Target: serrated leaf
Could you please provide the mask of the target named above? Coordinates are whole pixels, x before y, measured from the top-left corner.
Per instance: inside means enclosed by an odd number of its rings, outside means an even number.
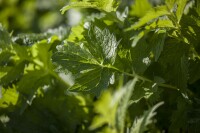
[[[142,83],[142,80],[140,83],[139,81],[137,85],[136,83],[135,90],[134,88],[133,93],[131,99],[132,102],[130,103],[138,103],[141,101],[139,100],[145,99],[148,100],[146,101],[152,105],[153,103],[154,105],[154,103],[159,101],[160,97],[159,95],[162,91],[162,89],[160,88],[158,88],[157,83],[152,83],[146,82]]]
[[[130,27],[131,28],[126,29],[126,31],[139,29],[140,28],[146,24],[151,23],[151,21],[152,21],[157,18],[162,16],[169,15],[170,13],[168,10],[167,6],[163,5],[165,6],[160,6],[153,8],[146,13],[143,17],[141,17],[139,21]]]
[[[5,89],[0,86],[0,91],[2,96],[0,96],[0,109],[7,108],[7,107],[16,105],[17,101],[18,101],[18,95],[19,95],[15,88],[10,89],[12,88],[6,89]]]
[[[105,124],[109,124],[109,126],[114,126],[115,124],[115,117],[117,108],[117,104],[111,104],[112,102],[112,94],[108,91],[106,92],[104,92],[104,93],[99,100],[99,101],[96,102],[95,107],[95,112],[100,116],[96,116],[93,120],[93,122],[91,126],[90,127],[91,130],[93,130],[102,126]],[[115,131],[116,133],[116,129],[114,129]]]
[[[69,27],[60,26],[60,27],[53,29],[49,29],[45,32],[44,33],[40,33],[36,34],[37,33],[33,33],[27,34],[29,33],[24,34],[24,33],[19,34],[15,37],[12,38],[13,41],[18,44],[26,46],[29,46],[39,42],[39,41],[46,40],[52,37],[52,36],[56,36],[60,39],[57,40],[63,40],[68,36],[69,32]]]
[[[129,101],[132,94],[132,92],[137,81],[137,78],[134,78],[134,79],[130,81],[123,87],[113,93],[109,91],[105,91],[98,101],[95,104],[94,112],[98,114],[95,116],[91,125],[90,128],[92,130],[99,128],[106,124],[108,125],[102,129],[107,130],[109,130],[115,133],[123,133],[124,131],[124,123],[126,116],[126,112],[129,105]]]
[[[88,69],[86,68],[91,68],[88,70],[94,69],[98,63],[91,54],[91,53],[84,48],[84,46],[80,46],[73,43],[67,43],[69,44],[61,45],[60,45],[56,48],[59,50],[55,53],[54,53],[52,57],[53,61],[57,63],[63,67],[63,69],[68,69],[74,74],[81,72],[79,73],[84,72],[85,69],[87,73]]]
[[[52,51],[56,49],[57,45],[61,43],[59,38],[57,37],[59,36],[53,36],[51,37],[47,40],[43,40],[35,44],[30,48],[32,59],[36,65],[37,63],[37,65],[42,68],[51,70],[53,66],[51,60],[51,56],[52,54],[51,49]]]
[[[117,93],[114,98],[119,99],[119,102],[117,111],[117,115],[116,119],[117,123],[116,124],[118,131],[122,133],[124,132],[125,122],[126,121],[124,121],[126,117],[127,109],[128,109],[131,98],[132,95],[136,85],[136,83],[138,80],[136,76],[132,81],[127,82],[127,84],[122,88],[121,92],[120,91],[118,95]],[[120,96],[120,92],[121,94]]]
[[[7,45],[12,44],[12,41],[10,36],[8,32],[3,28],[1,24],[0,25],[0,48],[2,48],[6,46]]]
[[[27,62],[21,62],[17,64],[16,63],[15,67],[13,67],[10,69],[9,70],[6,74],[6,75],[3,76],[0,80],[0,85],[4,86],[5,87],[12,86],[13,82],[17,82],[23,75],[24,74],[24,70],[26,63]]]
[[[94,0],[96,1],[90,0],[86,0],[88,1],[82,1],[70,3],[70,4],[66,6],[61,9],[62,14],[63,14],[68,10],[72,8],[94,8],[102,11],[109,12],[116,11],[116,9],[118,6],[117,7],[117,2],[114,0]]]
[[[50,84],[52,79],[53,79],[49,73],[44,72],[46,71],[40,70],[33,70],[35,71],[31,71],[25,74],[21,79],[17,85],[17,90],[21,93],[19,94],[24,94],[22,95],[26,97],[25,98],[31,102],[31,101],[33,97],[36,93],[38,88],[41,87],[45,86],[43,85],[48,85]]]
[[[95,26],[91,25],[91,26],[88,31],[88,32],[85,36],[85,37],[89,44],[93,44],[87,46],[93,56],[97,58],[101,64],[104,63],[102,64],[108,63],[113,64],[115,61],[116,53],[116,49],[118,45],[118,43],[114,35],[109,32],[110,31],[106,29],[102,30],[99,28]]]
[[[159,19],[151,24],[145,27],[146,29],[150,29],[148,28],[153,29],[165,28],[172,29],[176,29],[176,28],[171,20],[170,20],[166,18],[167,19]]]
[[[77,90],[82,91],[89,91],[94,92],[99,95],[100,90],[104,89],[108,86],[109,80],[112,75],[112,65],[115,61],[116,55],[116,50],[118,43],[116,40],[115,36],[110,33],[107,29],[102,30],[95,26],[91,25],[91,26],[87,31],[85,37],[87,43],[79,45],[73,44],[74,43],[69,43],[63,46],[60,46],[59,51],[53,55],[53,61],[62,66],[64,68],[62,69],[67,69],[72,72],[76,76],[76,80],[74,86],[71,87],[72,90],[77,91]]]
[[[146,131],[147,130],[147,126],[152,123],[152,119],[156,114],[155,110],[160,106],[165,103],[163,102],[161,102],[155,105],[150,109],[143,114],[143,116],[138,119],[135,120],[133,126],[132,125],[130,133],[142,133]]]
[[[47,39],[47,36],[43,34],[35,34],[31,33],[33,34],[19,34],[15,37],[13,37],[13,41],[18,44],[26,46],[34,45],[33,44],[38,42],[39,41],[44,40],[42,39]]]
[[[72,42],[74,42],[82,40],[84,36],[83,35],[84,27],[82,25],[79,25],[75,26],[71,28],[71,32],[68,38],[67,37],[67,41]]]
[[[81,91],[88,91],[95,94],[96,95],[100,95],[102,90],[106,89],[109,84],[109,81],[111,77],[112,73],[113,72],[106,68],[102,68],[98,67],[86,73],[81,75],[80,77],[76,78],[76,83],[68,90]]]

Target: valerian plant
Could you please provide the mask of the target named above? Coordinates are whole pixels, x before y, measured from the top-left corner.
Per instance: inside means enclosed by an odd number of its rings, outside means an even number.
[[[200,78],[200,25],[199,21],[200,15],[200,2],[197,0],[165,0],[157,4],[153,4],[147,0],[136,0],[129,2],[123,2],[115,0],[73,0],[61,9],[62,14],[73,8],[77,8],[82,11],[84,16],[79,24],[74,26],[64,26],[38,34],[20,34],[14,37],[0,25],[0,131],[4,133],[73,133],[86,132],[119,133],[168,132],[172,133],[185,132],[199,133],[200,117],[199,112],[200,98],[199,84]]]

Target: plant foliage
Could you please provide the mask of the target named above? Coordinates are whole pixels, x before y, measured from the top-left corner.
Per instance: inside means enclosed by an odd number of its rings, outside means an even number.
[[[90,132],[115,133],[140,133],[147,132],[156,133],[167,132],[174,133],[199,132],[200,118],[199,112],[200,98],[199,84],[200,78],[200,20],[200,2],[197,0],[164,0],[157,4],[151,2],[147,0],[122,1],[114,0],[70,0],[61,10],[62,15],[73,8],[79,8],[79,12],[84,12],[81,20],[77,25],[71,26],[61,26],[55,29],[51,29],[41,33],[22,33],[15,36],[0,25],[0,132],[5,133],[86,133]]]

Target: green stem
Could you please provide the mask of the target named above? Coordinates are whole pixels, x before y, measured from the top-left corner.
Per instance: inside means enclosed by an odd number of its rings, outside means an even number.
[[[136,78],[134,77],[137,77],[137,79],[144,81],[155,83],[155,82],[145,77],[139,75],[135,73],[132,74],[122,71],[115,67],[108,65],[110,66],[103,66],[110,69],[113,69],[128,76]],[[174,86],[168,84],[158,83],[158,86],[165,88],[170,88],[171,89],[178,90],[179,92],[180,89]]]

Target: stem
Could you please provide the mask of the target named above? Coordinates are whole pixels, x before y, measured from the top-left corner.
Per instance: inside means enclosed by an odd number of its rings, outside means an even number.
[[[102,67],[110,69],[114,69],[114,70],[124,74],[131,77],[135,78],[135,77],[140,80],[150,82],[155,83],[155,82],[145,77],[139,75],[135,73],[132,74],[122,71],[115,67],[110,65],[104,65],[106,66],[102,66]],[[165,88],[170,88],[171,89],[178,90],[179,92],[180,89],[174,86],[168,84],[158,83],[158,86]]]

